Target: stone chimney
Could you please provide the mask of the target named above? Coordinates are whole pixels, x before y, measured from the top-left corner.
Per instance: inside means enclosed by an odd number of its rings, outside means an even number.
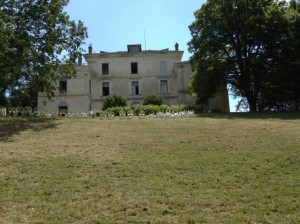
[[[82,54],[80,53],[78,57],[78,65],[81,66],[82,64]]]
[[[177,42],[175,45],[175,51],[178,51],[179,50],[179,46]]]
[[[92,45],[89,45],[88,50],[89,54],[92,54],[92,49],[93,51]]]

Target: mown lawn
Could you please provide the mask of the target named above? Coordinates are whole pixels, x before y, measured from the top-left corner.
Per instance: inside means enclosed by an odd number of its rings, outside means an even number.
[[[57,119],[0,118],[0,223],[190,223],[300,223],[300,114],[294,114],[267,114],[237,115],[216,115],[193,118],[169,119],[124,119],[116,118],[107,120],[98,118],[80,119],[73,118]]]

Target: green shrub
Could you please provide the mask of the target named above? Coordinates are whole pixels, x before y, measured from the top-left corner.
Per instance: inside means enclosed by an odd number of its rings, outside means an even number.
[[[127,102],[126,101],[122,96],[114,95],[110,95],[105,98],[102,110],[105,110],[109,108],[118,107],[122,107],[127,106]]]
[[[211,108],[211,113],[222,113],[223,111],[221,109],[217,108],[213,108],[212,110]]]
[[[191,106],[186,106],[186,109],[184,110],[191,110],[196,112],[194,113],[198,113],[196,114],[207,112],[207,107],[203,105],[195,105]]]
[[[100,111],[98,110],[94,112],[95,116],[98,117],[100,116]]]
[[[154,95],[149,95],[144,98],[143,106],[144,105],[162,105],[164,101],[164,98],[162,96],[156,95],[152,94]]]
[[[152,113],[156,113],[160,111],[160,106],[156,105],[140,105],[134,108],[134,113],[137,114],[140,112],[138,111],[144,111],[146,116],[147,115],[148,115]]]

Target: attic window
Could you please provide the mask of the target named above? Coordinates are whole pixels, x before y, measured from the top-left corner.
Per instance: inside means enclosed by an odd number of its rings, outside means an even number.
[[[128,52],[133,53],[137,52],[141,52],[141,45],[139,44],[135,44],[137,45],[127,45]]]

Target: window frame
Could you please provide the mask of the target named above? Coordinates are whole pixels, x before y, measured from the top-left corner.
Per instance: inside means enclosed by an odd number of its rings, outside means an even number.
[[[102,75],[109,75],[109,63],[102,63]]]
[[[132,80],[130,83],[130,94],[135,96],[140,95],[140,82],[137,80]],[[133,85],[135,83],[138,85]]]
[[[160,64],[160,73],[163,74],[167,73],[167,62],[165,61],[160,61],[159,66]]]
[[[102,92],[102,96],[109,96],[110,94],[110,82],[102,82],[101,87]],[[103,86],[106,85],[107,84],[107,86]],[[103,89],[106,88],[108,89]]]
[[[60,80],[59,83],[59,91],[62,92],[67,92],[67,91],[68,87],[67,89],[68,84],[67,86],[67,80]]]
[[[169,94],[169,81],[166,79],[161,79],[159,83],[159,90],[160,94],[167,95],[165,94]],[[164,85],[162,84],[165,83]]]
[[[131,74],[138,74],[138,62],[131,62]]]

